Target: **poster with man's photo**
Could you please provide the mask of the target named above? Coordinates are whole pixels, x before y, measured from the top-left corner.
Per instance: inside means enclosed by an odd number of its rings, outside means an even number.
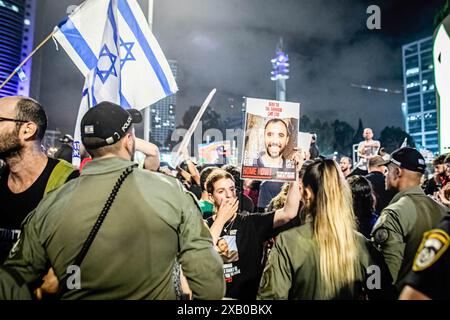
[[[243,149],[242,168],[242,179],[285,181],[291,181],[295,180],[295,164],[291,160],[298,143],[298,133],[300,109],[300,104],[296,103],[280,101],[246,98],[246,113],[245,136]]]

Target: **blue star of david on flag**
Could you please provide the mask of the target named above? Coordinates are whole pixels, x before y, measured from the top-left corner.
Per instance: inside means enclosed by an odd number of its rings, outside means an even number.
[[[170,67],[160,47],[150,29],[146,18],[136,0],[90,0],[84,2],[70,15],[57,26],[53,37],[59,42],[85,77],[85,84],[82,91],[82,97],[75,127],[75,140],[80,141],[80,123],[83,115],[92,107],[103,101],[108,101],[119,104],[124,108],[142,109],[169,95],[175,93],[178,89]]]
[[[108,80],[108,79],[110,75],[117,77],[117,72],[115,67],[115,63],[117,59],[117,56],[112,53],[111,52],[108,48],[106,44],[102,47],[102,49],[99,56],[99,62],[97,68],[97,72],[96,72],[103,84],[104,83]],[[122,66],[122,62],[121,60],[121,64]]]
[[[125,50],[125,54],[124,55],[122,54],[123,50],[121,53],[121,62],[120,60],[121,69],[123,68],[124,64],[128,61],[136,61],[136,60],[132,53],[132,49],[135,43],[133,42],[124,42],[122,38],[120,38],[120,48],[122,48]]]

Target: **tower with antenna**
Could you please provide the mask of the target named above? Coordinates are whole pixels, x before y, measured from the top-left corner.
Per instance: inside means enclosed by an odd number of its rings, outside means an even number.
[[[289,79],[289,58],[287,54],[285,54],[283,47],[283,40],[281,37],[277,45],[276,52],[276,57],[271,60],[272,65],[271,80],[276,82],[276,100],[281,101],[286,101],[286,80]]]

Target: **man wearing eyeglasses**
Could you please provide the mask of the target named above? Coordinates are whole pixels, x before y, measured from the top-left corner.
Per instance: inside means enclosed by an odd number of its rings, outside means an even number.
[[[7,97],[0,99],[0,157],[7,165],[0,175],[0,265],[4,262],[15,241],[19,238],[21,224],[27,214],[35,208],[45,194],[55,189],[69,180],[78,176],[78,172],[67,162],[48,158],[41,148],[41,143],[47,127],[47,117],[41,105],[35,100],[24,97]]]

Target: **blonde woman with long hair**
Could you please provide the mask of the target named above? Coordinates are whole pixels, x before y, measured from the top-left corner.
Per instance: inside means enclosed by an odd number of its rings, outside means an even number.
[[[271,253],[262,278],[258,296],[259,299],[357,299],[371,297],[379,297],[386,293],[384,290],[391,289],[385,265],[369,242],[360,234],[356,232],[355,220],[353,210],[351,189],[334,161],[326,159],[318,159],[307,167],[302,179],[303,187],[303,199],[306,218],[305,224],[282,233],[278,238],[275,246]],[[366,287],[367,279],[371,274],[370,265],[375,265],[379,274],[378,283],[374,283]]]

